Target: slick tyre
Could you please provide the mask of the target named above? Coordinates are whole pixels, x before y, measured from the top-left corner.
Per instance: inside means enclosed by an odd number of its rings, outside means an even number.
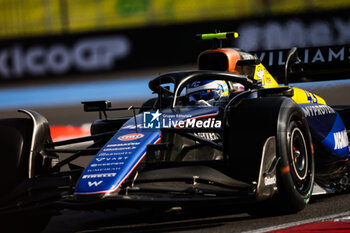
[[[290,213],[294,213],[304,209],[310,199],[312,193],[314,180],[314,160],[311,135],[309,131],[308,125],[299,106],[293,102],[284,102],[281,107],[278,121],[277,144],[277,152],[281,159],[280,160],[277,172],[278,198],[279,199],[278,203],[282,212]]]
[[[33,124],[32,120],[24,118],[15,118],[11,119],[0,119],[0,148],[2,148],[2,152],[0,156],[0,173],[1,177],[6,177],[6,179],[1,179],[0,186],[1,199],[5,200],[9,197],[5,194],[11,194],[11,191],[15,189],[20,183],[28,179],[28,164],[33,128]],[[15,214],[2,216],[1,232],[40,232],[45,228],[51,218],[51,214],[46,211],[35,211],[22,214]],[[11,204],[6,202],[5,203],[1,203],[1,205]]]
[[[273,216],[283,214],[289,214],[296,213],[304,209],[309,201],[312,193],[314,178],[314,161],[311,138],[307,123],[304,118],[300,108],[294,103],[288,101],[283,103],[280,109],[278,120],[276,142],[277,154],[280,158],[276,173],[278,192],[275,196],[249,207],[248,212],[251,215],[257,217]]]
[[[261,160],[261,155],[263,150],[264,144],[269,137],[275,137],[276,143],[276,156],[280,158],[276,168],[276,177],[277,193],[271,197],[261,201],[247,210],[251,215],[258,216],[275,215],[293,213],[297,212],[303,209],[309,201],[313,187],[314,177],[314,160],[312,148],[312,141],[307,122],[300,107],[292,99],[285,97],[273,96],[254,99],[245,99],[229,112],[227,112],[227,127],[224,132],[225,146],[228,155],[233,178],[250,183],[257,180],[259,175]]]
[[[15,118],[17,119],[0,119],[0,148],[2,148],[2,152],[0,156],[0,175],[3,177],[7,177],[7,179],[2,179],[0,187],[0,195],[6,194],[16,186],[28,177],[28,165],[30,148],[33,128],[33,122],[29,119]]]

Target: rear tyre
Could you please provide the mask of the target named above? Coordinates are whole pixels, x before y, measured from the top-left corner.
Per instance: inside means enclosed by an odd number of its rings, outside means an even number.
[[[5,199],[7,194],[11,193],[12,190],[22,182],[29,178],[28,170],[29,158],[33,128],[33,124],[32,120],[23,118],[15,118],[11,119],[0,119],[0,148],[2,148],[2,152],[0,156],[0,177],[6,177],[6,179],[1,179],[0,184],[0,196]],[[4,232],[40,232],[45,228],[51,218],[51,214],[46,211],[37,211],[30,213],[13,215],[2,218],[3,222],[0,227],[2,228]]]

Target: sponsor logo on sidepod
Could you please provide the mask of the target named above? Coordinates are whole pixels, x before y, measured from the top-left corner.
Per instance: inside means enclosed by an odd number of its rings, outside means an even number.
[[[144,135],[140,133],[131,133],[133,134],[129,134],[121,136],[118,137],[118,140],[125,141],[130,141],[142,138],[143,136],[144,138]]]
[[[339,132],[333,133],[335,145],[334,148],[334,150],[342,149],[348,146],[348,139],[346,130],[342,131]]]

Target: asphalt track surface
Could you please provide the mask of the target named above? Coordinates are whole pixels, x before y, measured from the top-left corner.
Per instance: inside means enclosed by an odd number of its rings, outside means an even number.
[[[314,198],[305,210],[297,214],[271,217],[253,218],[245,212],[245,207],[228,206],[225,208],[204,209],[188,211],[177,208],[169,210],[147,209],[136,210],[132,209],[125,209],[109,210],[105,212],[88,212],[65,210],[58,216],[54,216],[45,230],[44,233],[83,232],[98,232],[102,233],[119,232],[247,232],[262,232],[292,225],[295,223],[304,223],[308,221],[323,220],[333,217],[339,217],[349,215],[350,207],[350,194],[338,195]],[[33,109],[45,115],[51,124],[56,125],[80,125],[84,123],[90,122],[97,118],[97,113],[84,113],[81,105],[62,107],[38,108]],[[350,97],[349,86],[345,85],[331,86],[334,84],[328,84],[321,87],[315,88],[311,85],[308,89],[322,96],[324,96],[330,105],[343,105],[350,104]],[[8,111],[4,110],[0,112],[2,118],[4,117],[21,116],[13,110]],[[118,103],[119,106],[141,105],[140,101],[135,102],[130,102]],[[90,161],[81,161],[87,163]]]
[[[244,212],[244,207],[228,206],[224,208],[220,208],[195,211],[183,211],[179,209],[174,209],[166,211],[162,211],[154,209],[147,209],[137,210],[129,209],[101,212],[62,211],[62,215],[53,217],[50,223],[44,232],[49,233],[76,232],[96,232],[101,233],[124,232],[227,232],[265,232],[299,223],[303,223],[320,220],[328,220],[329,218],[345,216],[349,215],[350,207],[350,194],[342,194],[342,195],[314,198],[304,211],[291,215],[255,218]]]

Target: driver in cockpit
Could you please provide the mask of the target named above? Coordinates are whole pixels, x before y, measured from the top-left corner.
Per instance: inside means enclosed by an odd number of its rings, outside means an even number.
[[[187,85],[186,91],[186,95],[189,102],[198,105],[205,105],[209,106],[214,105],[218,102],[222,102],[228,100],[229,94],[229,87],[227,81],[217,80],[206,80],[202,81],[196,81],[191,83]],[[236,93],[244,91],[244,85],[237,83],[230,83],[230,93]]]

